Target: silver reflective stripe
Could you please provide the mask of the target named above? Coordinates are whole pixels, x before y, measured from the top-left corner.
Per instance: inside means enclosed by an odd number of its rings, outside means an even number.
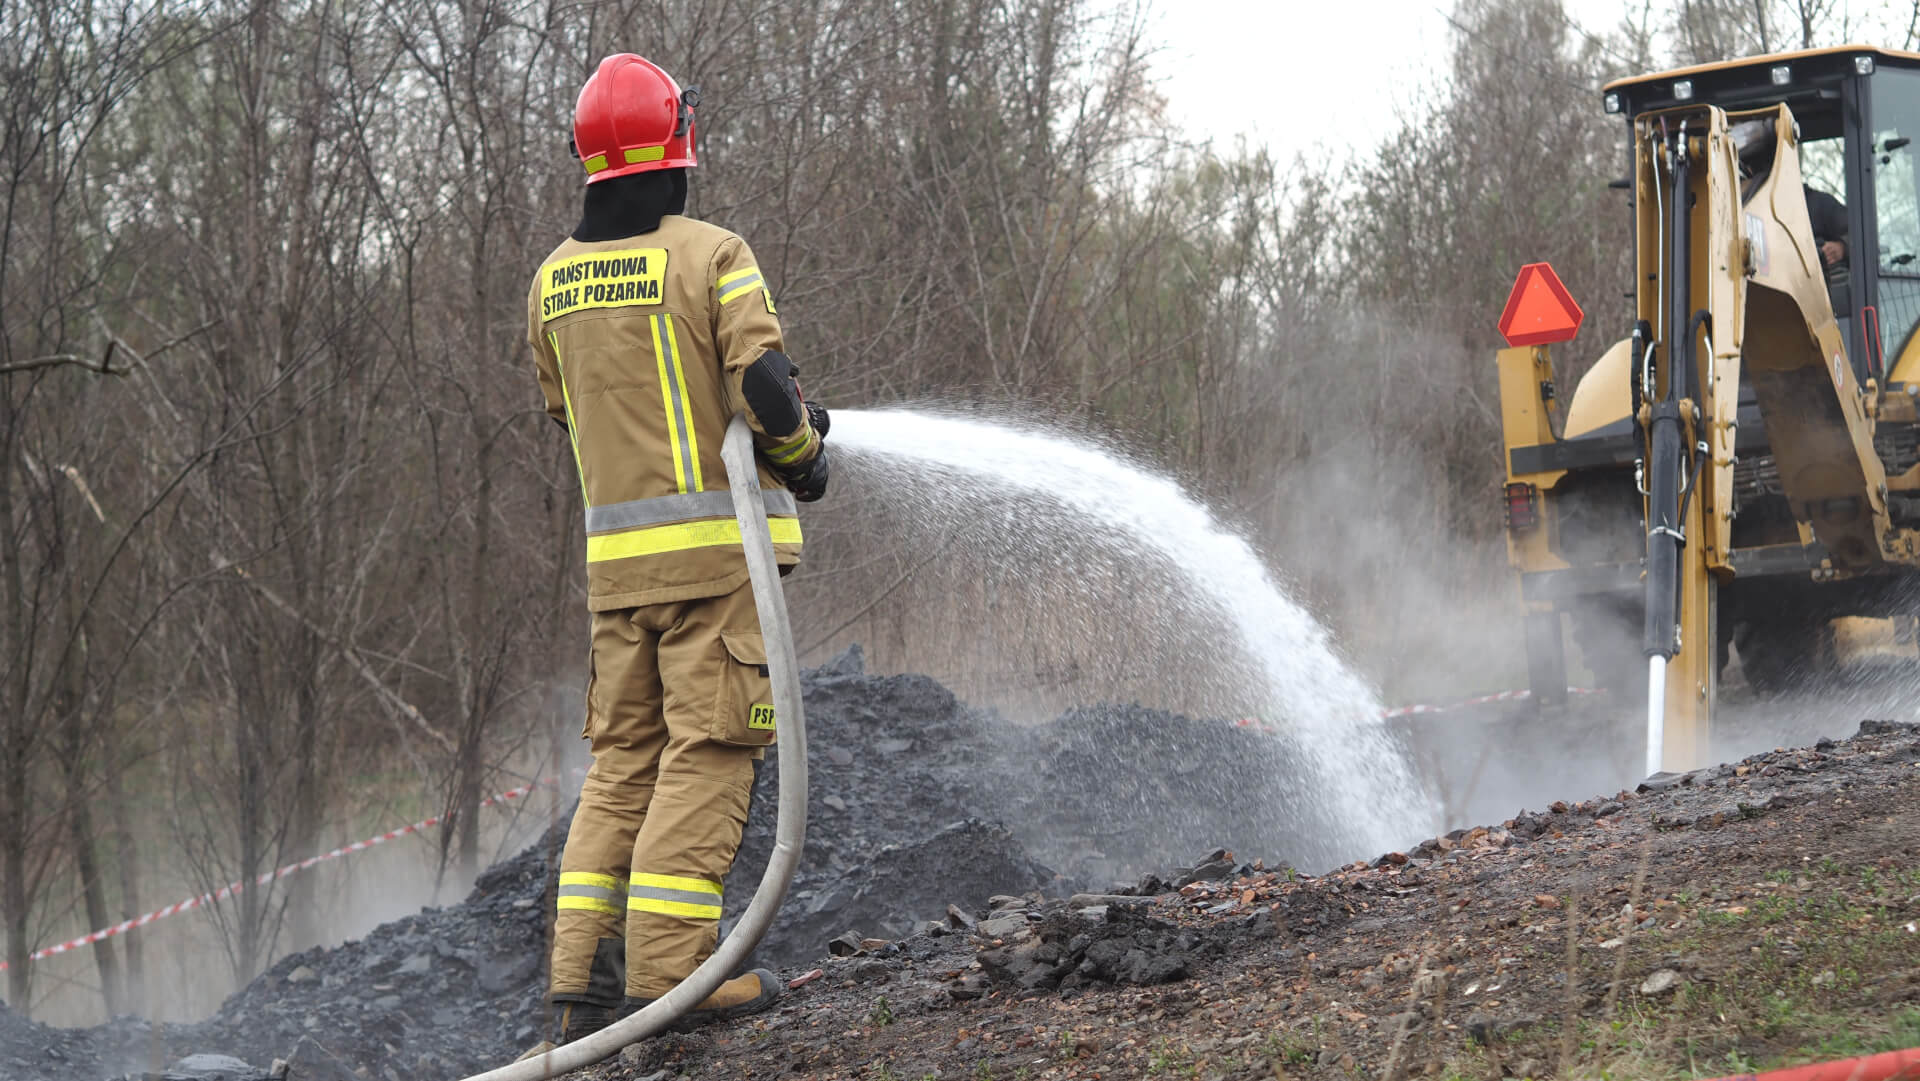
[[[650,900],[718,908],[723,904],[722,894],[679,890],[650,886],[634,885],[629,888],[629,900]]]
[[[723,287],[719,293],[719,302],[724,304],[751,290],[763,287],[764,278],[756,272],[746,277],[730,282]]]
[[[699,482],[694,446],[694,435],[685,388],[681,384],[682,375],[677,352],[677,339],[672,315],[654,316],[656,331],[660,336],[656,341],[656,349],[660,351],[658,358],[667,383],[667,390],[672,404],[670,421],[676,426],[676,438],[686,490],[698,491],[703,487]]]
[[[585,508],[585,527],[588,534],[720,516],[730,517],[734,514],[731,492],[726,489],[672,494],[665,496]],[[792,493],[783,489],[763,489],[763,501],[768,515],[793,516],[797,514],[797,506]]]
[[[556,895],[562,897],[571,896],[586,897],[611,901],[615,901],[619,898],[617,890],[598,886],[566,884],[558,886]]]

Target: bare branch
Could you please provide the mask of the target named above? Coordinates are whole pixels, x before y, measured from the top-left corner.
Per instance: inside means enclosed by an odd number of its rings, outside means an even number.
[[[4,375],[67,366],[72,366],[105,375],[125,375],[125,369],[114,369],[110,367],[114,346],[111,342],[97,363],[90,363],[84,358],[76,354],[65,353],[45,355],[24,360],[0,363],[0,375]]]
[[[386,703],[421,732],[445,750],[454,751],[454,743],[450,738],[433,727],[421,711],[383,681],[352,643],[335,637],[274,591],[247,573],[243,567],[222,559],[246,584],[274,607],[299,623],[311,633],[335,649],[382,701]]]

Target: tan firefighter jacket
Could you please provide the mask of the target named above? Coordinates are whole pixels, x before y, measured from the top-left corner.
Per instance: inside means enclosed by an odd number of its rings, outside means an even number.
[[[784,346],[771,295],[745,242],[723,228],[672,214],[653,232],[612,241],[563,241],[544,262],[528,294],[528,332],[549,414],[568,426],[584,493],[589,609],[599,611],[723,595],[745,583],[747,572],[720,449],[731,415],[746,412],[760,455],[760,474],[777,559],[784,569],[798,562],[803,542],[794,502],[767,464],[803,464],[819,453],[819,442],[802,412],[797,429],[768,432],[742,394],[742,373],[764,353]]]

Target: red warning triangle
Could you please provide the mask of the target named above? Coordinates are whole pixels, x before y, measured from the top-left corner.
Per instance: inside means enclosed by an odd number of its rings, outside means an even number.
[[[1577,333],[1585,315],[1549,265],[1543,262],[1522,266],[1498,324],[1499,331],[1511,347],[1530,346],[1571,340]]]

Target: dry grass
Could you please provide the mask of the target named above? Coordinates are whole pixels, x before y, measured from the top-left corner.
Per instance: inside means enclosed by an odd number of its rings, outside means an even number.
[[[1490,1079],[1549,1075],[1562,1078],[1607,1081],[1715,1076],[1920,1047],[1920,932],[1907,930],[1920,913],[1920,870],[1828,865],[1776,870],[1761,884],[1760,897],[1733,905],[1681,895],[1659,910],[1660,923],[1603,953],[1587,941],[1594,935],[1568,931],[1565,1014],[1504,1035],[1488,1045],[1468,1045],[1426,1067],[1443,1078]],[[1678,989],[1660,996],[1641,993],[1641,973],[1669,966],[1684,974]],[[1632,909],[1637,916],[1647,868],[1644,855],[1634,878]]]

